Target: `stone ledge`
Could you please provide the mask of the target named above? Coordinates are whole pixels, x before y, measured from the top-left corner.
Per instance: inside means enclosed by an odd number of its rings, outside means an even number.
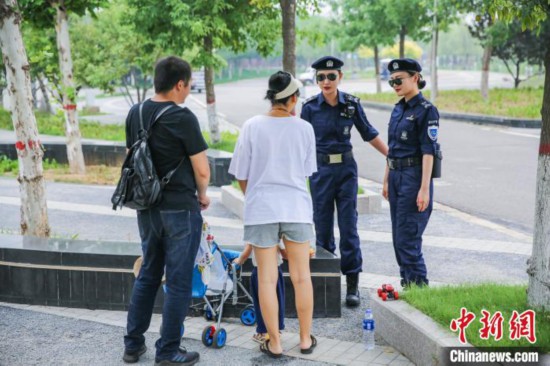
[[[38,305],[114,310],[127,310],[134,282],[133,264],[142,251],[139,243],[108,242],[39,238],[28,236],[0,234],[0,301]],[[322,248],[318,248],[316,256],[310,260],[315,300],[313,317],[317,318],[341,317],[341,290],[340,259]],[[296,317],[294,290],[288,274],[288,265],[286,261],[282,267],[284,274],[286,294],[286,316]],[[230,298],[224,307],[224,316],[228,317],[233,316],[238,317],[243,307],[241,303],[233,306]],[[242,284],[248,288],[252,265],[250,258],[243,266],[242,277]],[[155,301],[154,312],[158,313],[162,311],[164,292],[159,288]],[[242,250],[242,246],[229,246],[223,245],[222,250]],[[201,303],[203,299],[192,299],[194,305]],[[197,312],[190,311],[196,315],[202,315],[200,305]]]
[[[125,144],[120,142],[98,141],[93,142],[87,141],[82,141],[82,145],[83,153],[86,165],[122,166],[126,156],[126,149]],[[230,184],[233,179],[232,175],[228,173],[228,168],[233,154],[226,152],[213,149],[207,149],[207,155],[211,173],[210,185],[217,186],[221,186],[225,184]],[[66,143],[60,142],[44,142],[44,159],[51,159],[60,164],[68,164]],[[17,160],[17,153],[13,142],[0,141],[0,156],[5,156],[13,160]]]
[[[469,344],[465,345],[459,342],[457,335],[445,329],[429,317],[401,300],[384,302],[373,291],[370,295],[372,308],[376,323],[376,329],[379,335],[391,345],[417,365],[432,365],[436,366],[446,364],[445,347],[473,347]]]
[[[230,185],[221,187],[221,200],[223,205],[242,220],[244,211],[244,197],[241,191]],[[357,210],[359,214],[366,214],[379,213],[381,210],[382,196],[372,191],[364,189],[364,193],[357,196]]]

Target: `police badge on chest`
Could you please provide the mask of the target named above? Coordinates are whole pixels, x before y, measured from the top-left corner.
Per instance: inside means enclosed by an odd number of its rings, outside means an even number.
[[[350,126],[344,126],[343,133],[343,135],[349,135],[350,133]]]
[[[343,110],[340,114],[341,117],[350,118],[352,118],[355,114],[356,111],[355,106],[351,105],[352,104],[347,103]]]
[[[403,141],[407,141],[408,139],[408,132],[407,130],[403,130],[401,133],[400,140]]]

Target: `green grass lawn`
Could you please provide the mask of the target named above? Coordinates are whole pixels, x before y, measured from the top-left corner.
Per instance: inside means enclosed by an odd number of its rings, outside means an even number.
[[[524,337],[519,340],[509,340],[509,323],[514,309],[520,314],[530,308],[527,304],[526,286],[520,285],[508,285],[482,284],[480,285],[469,285],[423,288],[414,287],[400,294],[405,301],[430,317],[450,331],[450,324],[452,320],[460,317],[462,307],[466,308],[468,312],[474,313],[476,317],[470,324],[466,330],[467,341],[475,346],[486,347],[494,346],[503,347],[523,347],[527,346],[538,347],[545,352],[550,352],[550,312],[536,311],[536,344],[532,345]],[[503,316],[503,338],[499,341],[495,341],[492,335],[486,340],[480,338],[479,331],[482,327],[481,318],[483,309],[487,310],[492,316],[499,310]],[[458,330],[456,334],[458,340]]]
[[[211,144],[210,136],[209,132],[203,130],[202,134],[209,146],[209,148],[215,149],[228,152],[233,152],[238,138],[238,134],[234,134],[227,131],[221,132],[221,141],[215,144]]]
[[[125,131],[123,125],[112,125],[100,124],[100,122],[80,120],[79,123],[80,131],[83,138],[108,140],[111,141],[125,141]],[[55,115],[48,113],[37,111],[35,111],[39,133],[44,135],[61,136],[65,136],[65,121],[63,113],[61,112]],[[5,109],[0,109],[0,129],[14,130],[10,114]]]
[[[532,88],[528,87],[517,89],[491,89],[489,92],[489,99],[486,101],[482,99],[478,90],[445,90],[439,91],[439,95],[435,104],[440,111],[467,113],[501,116],[517,118],[527,118],[540,119],[543,95],[543,87]],[[357,94],[362,100],[382,103],[395,104],[400,98],[393,92],[385,92],[378,94]],[[430,97],[430,91],[426,91],[422,93],[428,100]]]
[[[58,182],[86,184],[109,185],[116,185],[120,176],[120,166],[110,166],[100,165],[86,166],[86,174],[83,175],[71,173],[68,164],[58,164],[55,160],[43,159],[43,175],[46,180]],[[19,170],[18,161],[9,159],[5,156],[0,156],[0,176],[13,177],[17,177]]]
[[[79,123],[81,134],[83,138],[96,139],[120,142],[125,142],[125,129],[123,125],[118,125],[102,124],[94,121],[80,120]],[[65,136],[65,127],[64,117],[62,113],[55,115],[43,112],[35,111],[39,133],[44,135]],[[210,148],[221,150],[229,152],[233,152],[239,134],[234,134],[227,132],[221,132],[222,141],[216,144],[210,144],[210,137],[208,132],[203,132],[203,136],[208,143]],[[0,108],[0,129],[13,130],[13,126],[9,112]]]

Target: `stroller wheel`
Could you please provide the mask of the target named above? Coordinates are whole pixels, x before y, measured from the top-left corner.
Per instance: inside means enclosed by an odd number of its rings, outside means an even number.
[[[204,307],[204,315],[203,313],[204,318],[208,321],[210,321],[214,319],[214,315],[210,309],[206,304]]]
[[[255,310],[253,305],[248,305],[241,311],[240,316],[241,323],[247,326],[251,326],[255,324],[256,322],[256,315]]]
[[[212,325],[210,326],[206,326],[203,331],[201,339],[202,339],[202,343],[207,347],[209,347],[213,345],[214,341],[214,336],[216,332],[215,328],[216,327]]]
[[[213,348],[221,348],[225,346],[226,342],[227,336],[226,332],[224,328],[221,328],[214,332],[213,339]]]

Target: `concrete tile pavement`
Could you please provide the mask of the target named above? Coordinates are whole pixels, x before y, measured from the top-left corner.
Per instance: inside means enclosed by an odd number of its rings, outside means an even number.
[[[299,350],[299,336],[295,333],[282,331],[282,341],[285,355],[290,357],[321,362],[338,365],[365,365],[369,364],[388,365],[398,359],[405,365],[413,364],[390,346],[377,346],[371,351],[366,351],[363,344],[358,342],[348,342],[325,337],[317,337],[318,345],[312,355],[302,355]],[[9,307],[70,318],[89,321],[124,328],[126,324],[126,311],[96,310],[16,304],[0,302],[0,306]],[[256,328],[242,325],[237,319],[231,319],[221,322],[221,327],[225,328],[228,333],[228,341],[225,347],[236,347],[251,350],[250,357],[256,357],[261,356],[258,343],[251,340]],[[210,323],[199,317],[188,317],[184,323],[185,329],[184,338],[200,341],[204,327],[208,326]],[[161,315],[153,314],[151,324],[147,333],[156,337],[161,324]]]

